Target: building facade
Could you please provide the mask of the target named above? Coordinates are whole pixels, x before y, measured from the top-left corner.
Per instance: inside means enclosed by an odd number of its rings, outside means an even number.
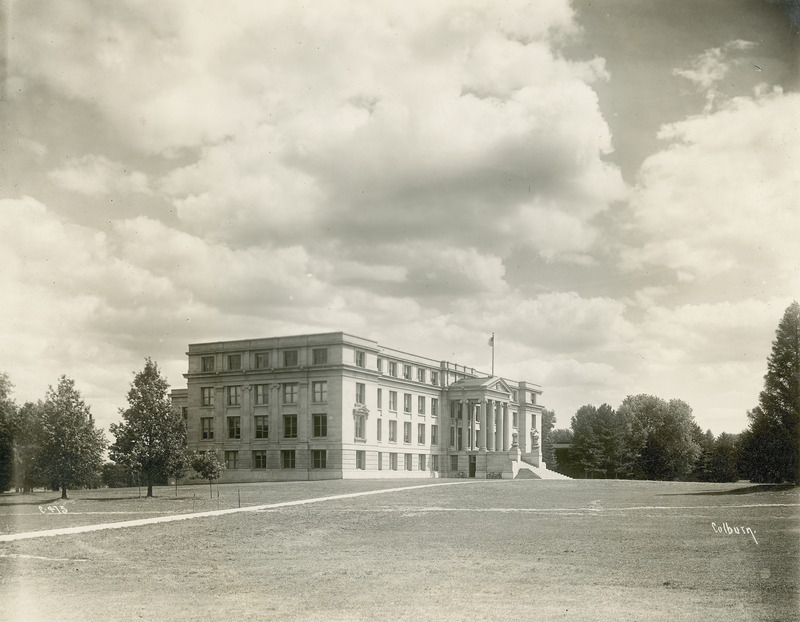
[[[195,344],[188,345],[187,388],[172,391],[172,399],[186,417],[188,449],[198,451],[215,451],[227,466],[219,481],[226,482],[358,478],[514,477],[520,466],[543,467],[540,444],[541,424],[540,385],[484,375],[473,369],[384,347],[375,341],[340,332]]]

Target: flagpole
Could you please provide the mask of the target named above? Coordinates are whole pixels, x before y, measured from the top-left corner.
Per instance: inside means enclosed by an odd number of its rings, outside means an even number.
[[[492,377],[494,377],[495,359],[495,336],[493,331],[491,340],[492,346]]]

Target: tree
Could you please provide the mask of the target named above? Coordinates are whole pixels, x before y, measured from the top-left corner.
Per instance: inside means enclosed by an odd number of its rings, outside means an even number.
[[[15,412],[13,424],[14,478],[15,489],[19,492],[30,493],[35,485],[43,484],[42,471],[37,464],[37,457],[39,450],[39,441],[38,434],[42,427],[42,422],[44,411],[44,404],[39,401],[35,403],[27,402]]]
[[[203,453],[195,452],[192,457],[191,462],[191,466],[198,474],[199,478],[208,480],[212,498],[213,497],[212,481],[218,479],[222,471],[225,470],[225,465],[217,459],[216,452],[208,451]]]
[[[0,493],[4,492],[10,487],[13,477],[14,460],[13,455],[13,419],[16,408],[10,397],[12,385],[6,373],[0,373]]]
[[[572,419],[573,443],[573,452],[576,459],[590,477],[630,477],[637,452],[636,444],[632,443],[632,416],[624,411],[615,411],[609,404],[603,404],[599,408],[589,405],[581,407]]]
[[[556,469],[556,459],[553,450],[553,444],[551,436],[552,431],[555,425],[556,415],[554,411],[545,408],[542,412],[541,419],[541,435],[542,459],[550,470]]]
[[[101,430],[95,429],[88,406],[84,402],[74,385],[74,381],[62,375],[56,389],[49,387],[42,408],[42,415],[37,427],[38,448],[36,454],[36,466],[46,480],[61,489],[63,499],[67,499],[67,489],[88,484],[95,480],[102,463],[102,455],[107,443]]]
[[[747,413],[751,423],[741,437],[741,465],[745,476],[756,482],[774,482],[789,481],[800,485],[800,306],[795,300],[786,310],[778,326],[767,363],[767,372],[764,378],[764,387],[759,396],[759,405]]]
[[[116,439],[109,452],[111,459],[142,475],[147,483],[147,497],[153,497],[153,482],[168,475],[182,454],[186,435],[185,424],[178,410],[172,404],[168,394],[169,385],[160,372],[156,363],[147,357],[144,369],[135,375],[127,396],[129,407],[120,411],[124,423],[111,425],[110,430]]]

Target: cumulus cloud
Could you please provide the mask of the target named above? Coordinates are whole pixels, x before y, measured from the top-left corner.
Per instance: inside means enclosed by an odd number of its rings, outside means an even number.
[[[144,173],[137,171],[130,171],[121,163],[111,161],[103,156],[95,155],[85,155],[73,162],[64,165],[49,172],[50,179],[63,188],[82,194],[96,196],[112,194],[151,194],[148,177]]]

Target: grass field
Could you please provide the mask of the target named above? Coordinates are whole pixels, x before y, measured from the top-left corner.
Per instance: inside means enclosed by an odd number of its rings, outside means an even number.
[[[54,493],[0,495],[0,535],[241,507],[249,507],[431,483],[450,484],[133,527],[0,543],[0,616],[5,620],[253,620],[276,619],[349,620],[385,619],[498,620],[800,620],[800,489],[751,485],[607,481],[475,480],[393,481],[380,480],[223,485],[211,500],[208,486],[172,488],[157,488],[155,499],[139,499],[136,489],[74,491],[65,503]],[[728,534],[726,527],[748,528],[753,533]]]

